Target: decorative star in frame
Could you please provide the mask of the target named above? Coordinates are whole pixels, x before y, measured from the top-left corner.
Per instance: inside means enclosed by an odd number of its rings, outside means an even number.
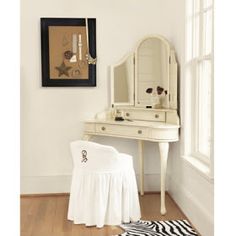
[[[69,73],[67,72],[73,67],[67,66],[65,65],[64,60],[61,65],[54,68],[58,70],[59,74],[58,76],[61,77],[59,76],[65,75],[69,77]]]

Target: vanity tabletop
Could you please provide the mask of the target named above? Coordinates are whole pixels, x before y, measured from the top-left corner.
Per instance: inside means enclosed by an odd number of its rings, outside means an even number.
[[[175,129],[180,127],[180,125],[172,124],[163,122],[151,121],[133,120],[127,120],[127,119],[123,121],[117,121],[110,119],[95,119],[91,120],[87,120],[86,123],[92,123],[107,124],[116,125],[133,126],[138,126],[155,128],[162,129]]]

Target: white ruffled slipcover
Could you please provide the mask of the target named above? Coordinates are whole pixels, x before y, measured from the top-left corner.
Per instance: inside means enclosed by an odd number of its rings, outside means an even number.
[[[122,223],[126,223],[136,221],[140,219],[140,208],[138,196],[137,185],[133,165],[132,156],[118,152],[115,148],[87,141],[75,141],[71,143],[71,149],[74,167],[73,171],[70,196],[68,214],[68,219],[73,221],[76,224],[84,224],[87,226],[93,226],[102,227],[105,225],[118,225]],[[84,150],[88,153],[85,156],[88,160],[83,159],[82,151]]]

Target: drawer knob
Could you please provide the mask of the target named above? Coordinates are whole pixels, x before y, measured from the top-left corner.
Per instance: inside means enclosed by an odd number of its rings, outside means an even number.
[[[102,128],[101,126],[101,130],[104,131],[107,129],[103,126]]]
[[[126,113],[126,116],[129,117],[131,115],[128,113]]]
[[[142,130],[138,130],[138,134],[142,134]]]
[[[159,118],[159,115],[157,114],[155,114],[155,118]]]

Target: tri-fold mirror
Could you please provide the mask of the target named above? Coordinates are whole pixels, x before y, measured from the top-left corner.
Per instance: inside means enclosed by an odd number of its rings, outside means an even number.
[[[163,36],[154,36],[148,37],[140,41],[134,51],[129,54],[117,64],[111,66],[111,88],[112,104],[116,106],[131,106],[145,108],[153,108],[159,109],[163,108],[172,109],[177,109],[177,65],[175,57],[175,52],[168,41]]]

